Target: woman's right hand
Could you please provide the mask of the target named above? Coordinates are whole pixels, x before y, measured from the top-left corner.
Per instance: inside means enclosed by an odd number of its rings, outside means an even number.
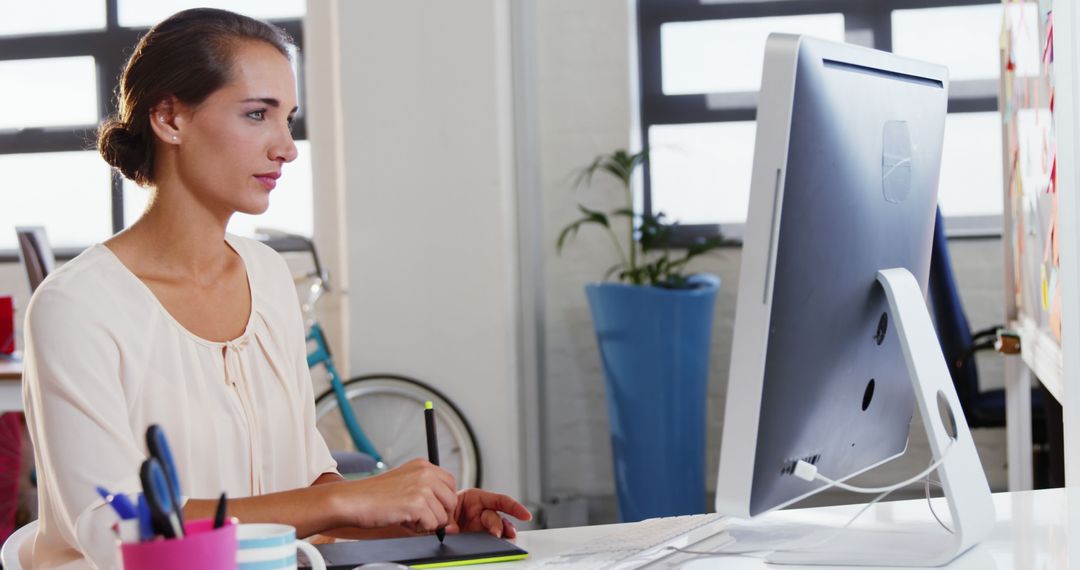
[[[417,532],[431,532],[448,524],[457,502],[456,486],[453,475],[423,459],[415,459],[396,468],[376,476],[354,481],[345,481],[325,486],[333,492],[335,508],[341,515],[344,525],[365,528],[399,525]]]

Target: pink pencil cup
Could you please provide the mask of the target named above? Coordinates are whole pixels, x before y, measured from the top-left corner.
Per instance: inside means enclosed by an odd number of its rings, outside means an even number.
[[[230,519],[222,528],[214,529],[211,518],[185,522],[185,537],[181,539],[159,539],[149,542],[121,544],[121,550],[124,570],[176,570],[197,568],[205,570],[237,570],[237,549],[236,526]]]

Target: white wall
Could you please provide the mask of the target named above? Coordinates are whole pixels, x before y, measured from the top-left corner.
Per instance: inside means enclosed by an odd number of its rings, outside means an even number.
[[[331,29],[309,26],[309,40],[337,37],[337,71],[340,88],[340,116],[326,115],[340,122],[344,181],[341,205],[349,304],[347,309],[352,374],[395,371],[433,384],[461,407],[477,434],[484,459],[485,487],[517,494],[522,490],[521,433],[518,417],[516,244],[508,2],[494,0],[439,2],[384,0],[335,3],[336,17],[324,20]],[[328,148],[312,140],[313,155]],[[326,127],[327,119],[310,128]],[[330,86],[312,85],[312,92]]]

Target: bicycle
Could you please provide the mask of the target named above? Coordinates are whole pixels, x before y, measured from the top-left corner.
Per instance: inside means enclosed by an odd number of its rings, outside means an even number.
[[[308,352],[307,361],[310,369],[323,368],[330,386],[315,399],[317,426],[337,460],[343,475],[354,478],[376,474],[417,457],[427,458],[427,450],[422,415],[425,401],[432,401],[437,419],[440,465],[451,473],[461,487],[479,487],[481,483],[481,456],[473,431],[464,417],[448,397],[424,382],[398,374],[368,374],[342,381],[333,361],[325,334],[315,315],[316,303],[329,288],[329,278],[322,266],[312,240],[306,237],[261,228],[257,232],[267,237],[261,241],[280,251],[307,251],[315,264],[313,271],[293,278],[307,292],[301,304],[307,329]]]

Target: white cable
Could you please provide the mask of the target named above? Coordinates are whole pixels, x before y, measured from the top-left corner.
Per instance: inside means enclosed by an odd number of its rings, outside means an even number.
[[[949,526],[945,524],[937,514],[932,503],[930,493],[930,488],[931,484],[941,488],[941,484],[935,481],[931,481],[930,477],[926,477],[925,492],[928,507],[936,521],[949,533],[953,535],[954,531]]]
[[[954,440],[950,440],[950,442],[938,460],[934,462],[923,472],[907,480],[890,486],[869,488],[853,486],[824,476],[818,473],[816,466],[802,460],[798,461],[794,471],[794,475],[806,481],[820,480],[832,486],[849,491],[859,493],[873,494],[890,492],[919,482],[926,478],[944,462],[952,448]]]
[[[748,556],[756,553],[785,552],[797,551],[813,547],[826,542],[839,532],[849,527],[872,506],[887,497],[892,491],[882,493],[866,504],[842,526],[831,530],[818,537],[815,541],[809,544],[798,544],[798,548],[758,548],[741,550],[729,549],[714,551],[693,550],[671,546],[665,548],[679,553],[704,556],[722,556],[726,555],[741,556]],[[749,556],[756,558],[766,558],[763,556]]]
[[[938,516],[930,502],[929,486],[933,484],[941,488],[941,484],[930,480],[929,475],[941,465],[951,450],[955,440],[951,440],[938,460],[931,463],[925,471],[905,481],[891,486],[876,488],[868,488],[852,486],[830,479],[819,474],[815,466],[800,460],[796,465],[794,473],[798,477],[808,481],[816,479],[821,480],[832,486],[858,493],[880,493],[874,499],[867,503],[843,525],[825,533],[810,545],[798,544],[797,548],[761,549],[748,549],[744,550],[726,549],[715,551],[705,551],[669,546],[665,548],[674,552],[698,556],[746,556],[765,559],[764,555],[754,555],[758,553],[799,551],[825,543],[841,531],[849,527],[871,507],[895,491],[915,483],[925,481],[925,491],[930,511],[939,524],[950,533],[954,532]]]

